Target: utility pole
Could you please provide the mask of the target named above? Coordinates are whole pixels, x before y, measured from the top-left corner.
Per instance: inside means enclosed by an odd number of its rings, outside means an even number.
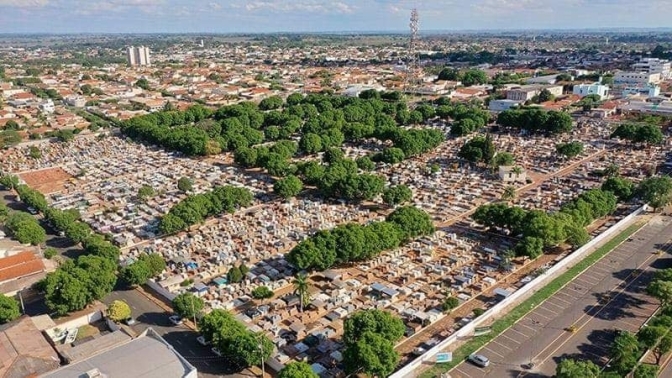
[[[259,333],[259,348],[261,360],[262,378],[265,378],[265,370],[264,359],[263,340],[263,334],[261,333]]]
[[[191,299],[191,303],[193,318],[194,325],[196,329],[197,332],[198,330],[198,325],[196,319],[196,315],[194,303],[194,298],[192,295]]]

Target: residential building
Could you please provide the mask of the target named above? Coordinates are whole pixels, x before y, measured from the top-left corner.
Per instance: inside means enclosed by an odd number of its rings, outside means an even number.
[[[81,96],[71,96],[63,98],[66,105],[76,107],[84,107],[86,104],[86,99]]]
[[[507,99],[511,100],[524,102],[532,99],[533,97],[538,95],[541,91],[545,89],[549,91],[552,95],[557,96],[561,96],[563,93],[563,87],[559,85],[525,85],[518,88],[512,89],[507,91]]]
[[[656,84],[661,81],[661,73],[635,72],[620,71],[615,74],[614,79],[614,86],[625,85],[641,85]]]
[[[592,84],[582,84],[574,85],[573,90],[573,94],[578,95],[581,97],[584,97],[588,95],[596,94],[600,96],[600,99],[604,99],[608,97],[609,93],[609,87],[605,85],[602,85],[598,83],[594,83]]]
[[[551,85],[556,83],[558,74],[554,74],[550,75],[538,76],[525,79],[526,84],[546,84]]]
[[[672,63],[669,61],[656,58],[643,58],[637,63],[632,66],[635,71],[650,73],[660,73],[662,79],[667,79],[671,77],[672,69]]]
[[[0,293],[7,295],[12,295],[22,289],[30,286],[44,277],[46,268],[41,258],[31,251],[24,251],[5,257],[0,258]]]
[[[27,377],[34,377],[40,374],[47,373],[58,368],[60,364],[60,360],[57,353],[51,346],[47,340],[36,326],[30,317],[24,315],[18,319],[6,324],[0,326],[0,378]]]
[[[510,109],[511,108],[517,106],[518,106],[522,103],[520,101],[504,99],[500,99],[502,100],[494,100],[490,101],[488,108],[491,111],[498,112]]]
[[[110,348],[103,350],[89,358],[64,366],[59,369],[41,376],[43,378],[102,377],[147,378],[197,378],[197,369],[192,365],[158,334],[152,328],[148,328],[136,338]]]
[[[52,100],[48,98],[48,100],[38,105],[38,107],[43,113],[47,113],[49,114],[54,113],[55,109],[55,106]]]
[[[628,86],[622,87],[621,91],[621,95],[625,97],[633,95],[643,95],[649,97],[656,97],[660,95],[660,90],[661,90],[660,86],[651,84],[644,86]]]
[[[130,66],[147,66],[151,65],[150,58],[150,48],[143,46],[135,47],[131,46],[127,48],[127,61]]]

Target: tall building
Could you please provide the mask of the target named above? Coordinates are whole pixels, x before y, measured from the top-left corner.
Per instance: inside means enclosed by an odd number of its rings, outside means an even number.
[[[650,73],[650,74],[659,73],[662,79],[667,79],[672,77],[672,63],[667,60],[663,60],[656,58],[643,58],[639,62],[634,64],[633,67],[636,71]]]
[[[131,46],[127,48],[127,58],[129,66],[146,66],[150,65],[150,48],[143,46],[135,47]]]

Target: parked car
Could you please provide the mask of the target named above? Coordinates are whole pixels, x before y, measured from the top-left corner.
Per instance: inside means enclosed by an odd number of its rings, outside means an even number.
[[[490,362],[488,358],[482,355],[478,354],[472,354],[468,357],[468,361],[469,361],[478,366],[484,368],[489,366]]]
[[[128,318],[123,320],[123,323],[127,325],[128,326],[132,326],[136,324],[137,324],[137,322],[134,318],[130,317]]]
[[[200,336],[198,336],[197,339],[198,343],[204,346],[206,346],[210,344],[210,342],[206,340],[204,336],[202,335]]]
[[[183,319],[179,316],[177,315],[173,315],[169,317],[170,322],[175,325],[180,325],[183,323]]]
[[[38,212],[35,208],[31,207],[27,207],[29,208],[27,209],[29,213],[33,215],[37,215],[38,213]]]
[[[413,354],[417,356],[420,356],[427,352],[427,350],[425,348],[421,347],[417,347],[413,350]]]

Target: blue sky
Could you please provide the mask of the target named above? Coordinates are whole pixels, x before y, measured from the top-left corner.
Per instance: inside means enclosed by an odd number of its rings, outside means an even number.
[[[145,32],[206,32],[219,33],[242,32],[311,31],[364,31],[379,30],[394,31],[407,30],[410,9],[414,7],[420,12],[420,30],[545,29],[601,28],[606,27],[634,27],[647,28],[671,26],[672,0],[0,0],[0,33],[53,32],[57,33],[108,32],[128,33]]]

